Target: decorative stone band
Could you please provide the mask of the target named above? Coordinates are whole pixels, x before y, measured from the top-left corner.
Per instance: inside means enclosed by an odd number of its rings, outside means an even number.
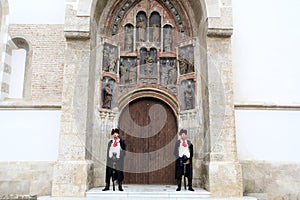
[[[64,31],[66,39],[90,39],[90,31],[85,31],[75,30],[73,31],[67,30]]]
[[[233,33],[233,28],[208,28],[207,32],[207,36],[210,37],[226,38],[231,37]]]

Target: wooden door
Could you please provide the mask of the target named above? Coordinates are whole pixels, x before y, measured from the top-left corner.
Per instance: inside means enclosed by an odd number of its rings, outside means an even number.
[[[119,123],[121,138],[125,140],[127,151],[124,163],[124,168],[125,174],[124,183],[131,184],[174,184],[175,182],[174,176],[175,170],[175,165],[173,153],[174,145],[174,138],[177,138],[177,119],[170,107],[165,103],[160,100],[153,98],[140,98],[130,103],[121,113]]]

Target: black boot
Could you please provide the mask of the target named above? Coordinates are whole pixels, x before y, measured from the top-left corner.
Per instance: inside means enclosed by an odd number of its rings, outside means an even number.
[[[192,180],[190,179],[188,179],[188,190],[190,191],[194,191],[194,189],[192,187]]]
[[[107,182],[105,188],[102,189],[102,191],[106,191],[109,190],[109,184]]]
[[[122,184],[122,182],[119,182],[118,187],[119,191],[123,191]]]
[[[181,179],[179,179],[178,181],[177,179],[178,185],[178,186],[176,190],[177,191],[181,191]]]

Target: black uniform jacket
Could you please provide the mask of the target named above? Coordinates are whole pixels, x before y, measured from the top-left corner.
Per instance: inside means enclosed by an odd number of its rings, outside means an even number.
[[[121,149],[120,154],[120,158],[118,159],[109,158],[109,152],[110,148],[113,143],[113,140],[110,140],[108,144],[107,153],[106,174],[106,183],[109,183],[111,177],[113,176],[113,180],[118,180],[119,182],[123,181],[124,177],[123,170],[124,165],[124,161],[126,146],[124,140],[120,139],[120,145]]]
[[[182,159],[184,158],[179,157],[179,148],[181,140],[177,140],[175,145],[174,154],[176,158],[175,180],[176,179],[181,179],[181,178],[184,174],[184,164],[183,166],[184,161]],[[187,140],[187,144],[190,152],[190,158],[185,162],[187,163],[185,169],[185,174],[188,179],[192,178],[192,170],[193,165],[192,161],[193,155],[193,146],[190,140]]]

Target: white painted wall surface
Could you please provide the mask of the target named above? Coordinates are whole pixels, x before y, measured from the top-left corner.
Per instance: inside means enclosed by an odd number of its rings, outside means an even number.
[[[0,110],[0,162],[5,161],[56,161],[58,156],[59,133],[60,123],[60,117],[61,111],[53,110]]]
[[[236,110],[236,123],[238,156],[240,160],[255,160],[278,161],[291,161],[300,162],[300,155],[299,153],[300,149],[299,145],[300,137],[300,111],[291,111],[249,110]]]
[[[254,103],[272,105],[300,105],[300,19],[300,0],[232,0],[233,8],[233,15],[234,33],[232,39],[233,67],[235,104],[252,104]],[[299,146],[300,136],[300,111],[245,110],[236,110],[236,128],[238,156],[240,160],[290,161],[300,162]]]
[[[9,6],[9,20],[10,24],[64,24],[65,14],[65,0],[8,0]]]
[[[239,103],[252,103],[256,102],[276,104],[295,104],[300,105],[300,22],[300,0],[232,0],[233,8],[233,18],[234,32],[232,40],[233,62],[234,83],[235,101]]]

